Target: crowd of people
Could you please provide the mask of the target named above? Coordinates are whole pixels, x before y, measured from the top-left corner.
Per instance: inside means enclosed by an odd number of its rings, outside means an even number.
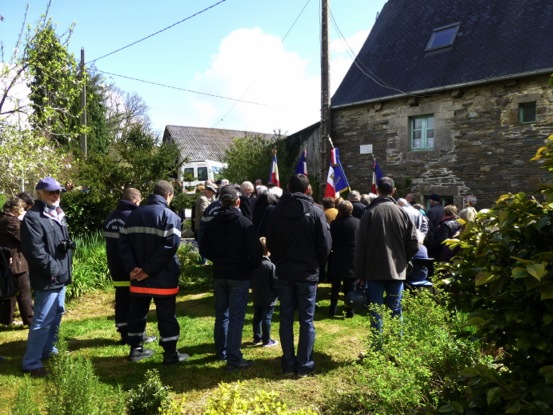
[[[214,353],[229,371],[246,369],[254,363],[242,354],[242,336],[250,293],[253,301],[253,345],[281,348],[280,367],[285,376],[310,376],[315,370],[314,352],[316,333],[314,322],[319,282],[331,283],[329,316],[355,317],[355,309],[347,302],[340,313],[340,291],[344,300],[359,287],[365,291],[370,304],[385,305],[394,316],[401,316],[401,300],[405,284],[416,286],[428,284],[434,261],[449,261],[455,253],[443,241],[458,237],[467,222],[474,220],[476,198],[470,195],[459,214],[455,205],[445,205],[438,194],[429,195],[427,210],[412,193],[398,199],[394,182],[390,177],[379,178],[376,194],[361,194],[355,190],[350,191],[346,200],[338,196],[323,198],[321,206],[315,202],[307,175],[295,174],[289,178],[285,190],[271,184],[245,182],[238,184],[205,182],[200,186],[192,211],[194,232],[202,262],[212,264],[214,296]],[[170,207],[175,192],[171,183],[160,179],[144,202],[138,189],[126,188],[117,206],[106,219],[104,229],[108,266],[115,290],[115,325],[121,344],[129,347],[128,361],[137,362],[151,357],[155,351],[144,346],[158,338],[146,334],[146,319],[152,300],[155,305],[160,344],[163,350],[163,364],[177,364],[187,360],[189,355],[176,349],[181,330],[176,315],[176,300],[179,289],[179,267],[177,252],[181,240],[182,220]],[[0,307],[0,324],[13,325],[17,302],[23,324],[30,328],[22,365],[23,371],[37,377],[45,376],[44,360],[57,353],[55,345],[64,308],[66,286],[71,283],[72,251],[75,247],[70,237],[65,215],[59,204],[63,188],[54,178],[46,177],[36,184],[36,200],[26,193],[7,200],[0,215],[0,246],[8,248],[12,271],[17,277],[19,291],[15,297],[2,300]],[[382,330],[382,316],[370,310],[371,327],[377,332]],[[271,332],[272,319],[277,303],[279,308],[279,339]],[[299,331],[293,330],[297,315]]]

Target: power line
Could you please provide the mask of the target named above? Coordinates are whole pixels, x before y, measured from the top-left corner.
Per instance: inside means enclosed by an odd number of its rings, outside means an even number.
[[[136,41],[127,45],[116,50],[99,57],[87,63],[87,65],[95,62],[108,56],[112,55],[132,46],[137,44],[143,41],[159,34],[190,19],[198,15],[203,13],[212,8],[226,1],[227,0],[221,0],[216,3],[177,22],[158,31]]]
[[[358,58],[358,57],[349,45],[346,39],[339,28],[335,19],[331,11],[330,13],[331,17],[334,26],[348,50],[350,55],[353,59],[353,63],[361,72],[364,75],[370,79],[378,85],[384,88],[390,89],[404,94],[408,94],[406,92],[392,86],[387,83],[381,79],[375,74],[365,65]]]
[[[216,98],[243,103],[261,106],[273,108],[278,108],[273,106],[261,103],[232,98],[208,93],[201,92],[179,87],[163,84],[151,81],[148,81],[128,76],[122,75],[100,70],[96,70],[98,72],[109,75],[127,79],[144,83],[148,84],[177,90]]]

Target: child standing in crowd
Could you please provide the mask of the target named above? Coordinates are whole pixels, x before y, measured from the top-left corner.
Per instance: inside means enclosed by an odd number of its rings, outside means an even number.
[[[258,268],[253,271],[251,283],[253,298],[254,311],[253,322],[254,344],[259,345],[263,344],[264,348],[278,345],[278,341],[271,339],[271,329],[272,317],[277,301],[277,280],[275,270],[275,266],[269,259],[270,254],[267,249],[265,236],[259,238],[264,250],[264,256]]]

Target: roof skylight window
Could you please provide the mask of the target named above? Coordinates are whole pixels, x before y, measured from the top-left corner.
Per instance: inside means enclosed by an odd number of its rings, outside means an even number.
[[[435,29],[432,34],[425,50],[429,51],[452,46],[454,42],[459,29],[460,23],[456,23],[454,24],[445,26]]]

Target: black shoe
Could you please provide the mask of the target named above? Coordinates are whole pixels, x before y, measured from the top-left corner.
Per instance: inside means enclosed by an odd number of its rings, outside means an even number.
[[[242,360],[241,362],[237,363],[227,363],[226,370],[229,371],[233,371],[237,370],[246,369],[252,366],[253,362],[252,360]]]
[[[163,360],[163,364],[168,365],[174,364],[186,361],[190,357],[189,355],[185,353],[181,353],[177,351],[176,352],[169,354],[165,354]]]
[[[38,368],[29,370],[25,370],[22,372],[30,374],[31,377],[36,378],[42,378],[46,377],[47,373],[46,369],[44,367],[40,367]]]
[[[347,309],[346,314],[346,318],[352,318],[356,315],[355,314],[354,310],[350,309]]]
[[[157,338],[158,337],[154,336],[143,335],[142,340],[143,344],[148,344],[154,342]]]
[[[132,362],[137,362],[144,359],[151,357],[154,353],[154,351],[149,349],[143,349],[142,347],[138,348],[132,349],[129,355],[128,360]]]

